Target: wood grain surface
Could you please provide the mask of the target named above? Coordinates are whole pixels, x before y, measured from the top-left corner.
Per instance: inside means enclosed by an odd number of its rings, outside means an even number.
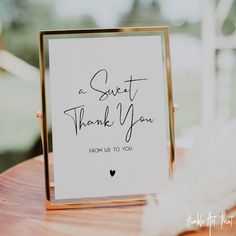
[[[121,207],[90,209],[82,209],[64,210],[46,211],[44,207],[44,186],[43,165],[42,156],[26,161],[8,170],[0,175],[0,236],[40,236],[44,235],[49,236],[53,235],[60,236],[110,236],[137,236],[141,234],[141,221],[143,206]],[[212,232],[212,236],[217,236],[221,235],[228,236],[236,236],[236,222],[234,219],[233,227],[226,226],[222,229],[214,227]],[[210,235],[207,228],[197,233],[188,233],[183,235],[193,236],[197,235],[206,236]]]

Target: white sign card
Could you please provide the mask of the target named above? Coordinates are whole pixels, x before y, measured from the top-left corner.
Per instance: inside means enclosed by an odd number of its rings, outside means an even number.
[[[55,193],[55,200],[146,194],[156,193],[168,180],[168,169],[169,161],[167,151],[167,106],[165,86],[165,68],[162,47],[163,42],[160,35],[138,35],[138,36],[75,38],[54,38],[48,40],[49,54],[49,65],[51,102]]]

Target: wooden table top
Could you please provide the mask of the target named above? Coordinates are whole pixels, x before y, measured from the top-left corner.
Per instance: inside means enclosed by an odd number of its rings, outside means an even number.
[[[143,206],[121,207],[90,209],[82,209],[64,210],[46,211],[44,205],[44,189],[43,158],[41,156],[24,162],[8,170],[0,175],[0,235],[14,236],[18,235],[25,236],[40,236],[45,235],[49,236],[53,235],[60,236],[80,236],[139,236],[141,232],[141,221]],[[234,220],[233,228],[225,226],[223,230],[215,227],[212,231],[212,236],[217,236],[221,235],[228,236],[236,236],[236,221]],[[196,233],[188,233],[183,235],[194,236],[209,236],[208,228]]]

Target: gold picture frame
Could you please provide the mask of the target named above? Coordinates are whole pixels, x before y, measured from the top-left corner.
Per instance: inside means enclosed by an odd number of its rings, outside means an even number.
[[[110,34],[115,36],[117,34],[121,35],[134,34],[153,34],[160,33],[163,37],[163,49],[165,54],[165,58],[164,62],[165,66],[165,73],[167,88],[167,103],[168,119],[169,141],[169,177],[172,178],[173,174],[173,169],[175,158],[175,141],[174,118],[174,111],[172,87],[171,74],[170,49],[169,42],[169,32],[168,27],[164,26],[160,27],[131,27],[107,29],[88,29],[56,30],[44,30],[39,32],[39,59],[40,69],[41,91],[41,112],[36,113],[40,121],[41,135],[44,158],[45,181],[46,201],[46,210],[59,209],[81,208],[96,207],[128,205],[144,204],[146,201],[146,195],[114,197],[104,197],[85,199],[71,200],[67,199],[63,200],[55,200],[54,195],[53,173],[50,167],[49,141],[48,128],[48,119],[46,81],[46,54],[45,50],[47,37],[61,37],[71,35],[71,37],[75,37],[77,35],[85,35],[89,36],[104,35]]]

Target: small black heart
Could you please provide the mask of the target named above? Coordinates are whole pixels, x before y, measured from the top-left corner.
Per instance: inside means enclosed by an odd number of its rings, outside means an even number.
[[[114,170],[110,170],[110,174],[112,178],[114,176],[116,171]]]

